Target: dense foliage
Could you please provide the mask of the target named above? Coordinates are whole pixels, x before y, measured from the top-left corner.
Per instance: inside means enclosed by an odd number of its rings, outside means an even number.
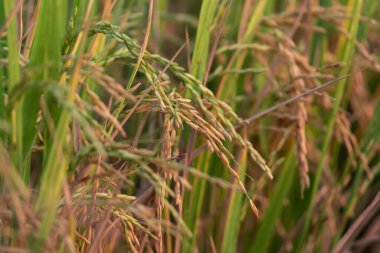
[[[372,0],[277,0],[196,0],[192,1],[146,0],[1,0],[0,8],[0,252],[298,252],[379,252],[380,221],[379,217],[380,197],[379,179],[380,165],[380,61],[380,3]]]

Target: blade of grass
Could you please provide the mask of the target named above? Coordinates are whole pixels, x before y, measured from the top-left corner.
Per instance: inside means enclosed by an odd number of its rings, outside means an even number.
[[[269,198],[269,204],[265,211],[263,219],[260,223],[259,228],[249,252],[261,252],[263,253],[268,251],[272,238],[275,234],[275,228],[276,224],[279,219],[282,212],[283,206],[283,202],[287,195],[291,187],[295,181],[297,169],[295,166],[295,160],[293,155],[286,155],[287,159],[281,169],[281,173],[278,178],[278,182],[277,182],[272,194]],[[288,154],[293,154],[294,150],[290,150]]]
[[[203,1],[200,13],[198,30],[197,31],[192,60],[191,71],[192,69],[192,74],[200,80],[203,81],[201,78],[203,78],[207,63],[209,51],[211,34],[211,30],[215,16],[218,4],[218,0],[210,0],[206,1]]]
[[[22,123],[21,110],[22,102],[19,102],[11,113],[12,131],[11,144],[12,142],[13,147],[11,155],[12,156],[12,160],[15,166],[19,171],[23,179],[27,182],[29,177],[29,172],[23,167],[22,162],[24,158],[23,153],[23,139]],[[18,37],[16,16],[12,16],[7,27],[8,62],[8,89],[12,90],[19,81],[21,76],[20,71],[19,62],[18,41]],[[4,6],[4,16],[7,17],[10,15],[14,7],[14,0],[6,0],[3,2]]]
[[[66,143],[66,135],[69,119],[68,112],[61,114],[60,110],[48,96],[46,99],[52,119],[57,126],[55,132],[50,132],[51,136],[47,136],[46,145],[44,155],[44,166],[40,182],[39,194],[36,203],[36,209],[43,214],[40,228],[36,236],[36,242],[32,238],[30,242],[35,252],[42,252],[50,231],[55,219],[57,206],[59,202],[66,168],[66,162],[63,153],[63,149]],[[34,82],[46,80],[59,82],[62,63],[62,57],[61,53],[65,31],[66,8],[67,4],[59,0],[43,0],[41,4],[33,46],[31,50],[31,61],[29,67],[34,74]],[[29,92],[25,98],[23,111],[24,119],[28,121],[24,123],[26,145],[24,152],[29,153],[36,134],[34,126],[39,108],[39,98],[42,92],[36,88]]]
[[[227,201],[228,209],[226,218],[226,226],[224,230],[222,246],[222,252],[229,253],[236,252],[237,243],[239,235],[239,230],[242,214],[243,198],[241,192],[232,191],[228,203]],[[264,0],[259,2],[256,6],[252,15],[248,22],[247,28],[240,42],[244,44],[252,42],[256,32],[258,24],[264,14],[264,11],[269,1]],[[239,81],[239,75],[233,74],[228,76],[224,86],[223,79],[219,88],[220,99],[225,101],[232,98],[233,99],[244,84]],[[240,165],[239,170],[239,176],[243,182],[246,180],[247,160],[247,149],[242,154],[241,160],[239,162]],[[236,69],[241,69],[247,56],[247,51],[243,51],[238,57],[234,63],[233,68]],[[235,86],[234,84],[240,84]]]
[[[6,123],[5,112],[4,89],[4,70],[2,64],[0,64],[0,120],[0,124],[4,124],[5,121]],[[2,45],[6,45],[6,39],[4,39],[0,37],[0,59],[6,58],[5,57],[5,53]],[[4,129],[0,129],[0,138],[3,142],[7,136]],[[0,11],[0,22],[2,25],[5,21],[5,13],[2,11]],[[4,5],[4,1],[0,2],[0,10],[5,10]]]
[[[62,56],[61,52],[63,43],[66,13],[66,6],[60,1],[46,1],[41,1],[40,11],[37,19],[35,36],[31,50],[31,58],[28,67],[32,74],[31,78],[33,82],[50,81],[56,81],[58,82],[62,65]],[[23,151],[23,157],[29,156],[36,134],[36,130],[35,126],[39,109],[39,103],[42,90],[37,87],[31,87],[24,98],[22,111],[24,140]],[[56,124],[59,112],[56,101],[49,96],[45,96],[49,113]],[[46,146],[44,157],[46,158],[50,149]],[[49,136],[47,136],[47,145],[49,145]]]
[[[228,202],[229,203],[227,212],[225,229],[223,236],[221,252],[232,252],[230,253],[236,252],[236,248],[238,239],[238,234],[240,226],[244,195],[244,194],[239,191],[233,190],[230,194]],[[237,168],[239,169],[239,174],[240,179],[245,177],[245,172],[247,168],[247,150],[243,149],[241,152],[238,162]],[[234,184],[238,184],[237,180],[235,179]]]
[[[218,4],[218,0],[212,0],[208,1],[203,1],[202,3],[199,20],[199,24],[196,36],[196,39],[194,47],[194,52],[192,57],[191,72],[197,78],[203,78],[207,65],[211,34],[211,29]],[[189,228],[193,233],[193,237],[185,241],[183,252],[193,252],[194,249],[197,231],[198,221],[202,208],[206,182],[196,177],[193,182],[193,188],[188,197],[189,199],[189,209],[184,211],[184,219]],[[209,167],[209,163],[211,156],[210,152],[205,152],[198,160],[196,167],[200,169],[202,173],[208,173]]]

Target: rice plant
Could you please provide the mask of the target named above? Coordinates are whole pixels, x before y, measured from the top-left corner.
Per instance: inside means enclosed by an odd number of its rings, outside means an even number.
[[[380,252],[380,194],[379,190],[380,160],[380,36],[380,3],[370,0],[277,1],[273,0],[246,1],[218,0],[171,1],[165,0],[2,0],[0,7],[0,252],[261,252]]]

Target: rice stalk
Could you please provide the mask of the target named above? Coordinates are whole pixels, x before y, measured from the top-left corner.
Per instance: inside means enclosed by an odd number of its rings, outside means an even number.
[[[344,89],[346,81],[344,80],[337,83],[337,88],[335,92],[335,99],[334,103],[333,110],[329,118],[328,126],[322,150],[322,158],[319,164],[316,172],[316,176],[312,184],[311,189],[311,195],[308,206],[306,214],[305,223],[298,243],[296,249],[297,252],[300,252],[302,247],[302,242],[305,238],[306,234],[309,230],[312,217],[313,205],[313,200],[316,194],[319,187],[320,182],[323,169],[325,165],[325,160],[330,144],[331,138],[333,131],[337,114],[343,97]],[[351,38],[355,38],[357,34],[358,25],[363,1],[357,0],[359,1],[351,1],[350,5],[353,9],[353,18],[349,25],[349,29]],[[345,46],[342,48],[342,52],[341,56],[343,62],[349,62],[352,57],[353,52],[354,48],[354,42],[347,40],[342,40]],[[348,72],[348,67],[344,67],[340,73],[343,74]]]

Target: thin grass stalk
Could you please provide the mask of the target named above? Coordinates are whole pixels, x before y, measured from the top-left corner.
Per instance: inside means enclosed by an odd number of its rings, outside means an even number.
[[[264,14],[264,11],[268,3],[268,0],[262,0],[257,3],[249,21],[246,29],[240,38],[238,38],[238,44],[246,44],[251,43],[255,35],[257,26]],[[218,88],[217,97],[223,100],[223,98],[227,99],[228,98],[234,97],[237,89],[233,84],[235,84],[238,77],[235,73],[230,75],[224,75]],[[247,50],[241,51],[240,47],[232,57],[233,61],[231,66],[228,66],[228,68],[237,69],[241,69],[244,62],[247,56]]]
[[[139,69],[145,53],[148,43],[150,37],[150,33],[152,24],[153,14],[154,4],[154,0],[150,0],[149,9],[149,13],[147,22],[146,31],[143,44],[141,48],[141,51],[138,58],[136,63],[133,69],[133,71],[130,77],[126,86],[126,91],[129,91],[131,88],[136,76]],[[125,99],[123,99],[120,103],[115,113],[115,117],[117,120],[119,116],[125,106]],[[112,133],[114,127],[112,124],[109,130],[109,133]],[[115,137],[118,132],[117,131],[112,134],[113,138]]]
[[[364,155],[370,155],[376,147],[376,143],[379,143],[380,139],[380,102],[378,102],[374,111],[373,117],[368,127],[368,130],[363,138],[361,145]],[[361,180],[362,182],[362,177],[365,171],[361,163],[356,170],[357,172],[356,176],[355,176],[351,194],[345,213],[345,217],[351,216],[354,210],[353,209],[355,205],[359,199],[358,198],[359,194],[358,193]]]
[[[23,54],[25,58],[30,59],[30,51],[32,47],[33,42],[35,37],[36,27],[37,27],[36,25],[32,25],[31,30],[27,36],[24,47]],[[38,17],[40,12],[40,8],[41,2],[43,0],[38,0],[38,1],[35,7],[32,18],[31,17],[31,22],[35,22],[36,21]]]

